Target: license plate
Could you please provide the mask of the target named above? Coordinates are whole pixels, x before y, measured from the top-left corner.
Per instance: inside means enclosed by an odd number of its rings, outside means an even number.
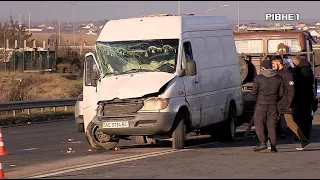
[[[105,122],[103,125],[104,128],[127,128],[129,127],[129,123],[128,121],[125,121],[121,122]]]

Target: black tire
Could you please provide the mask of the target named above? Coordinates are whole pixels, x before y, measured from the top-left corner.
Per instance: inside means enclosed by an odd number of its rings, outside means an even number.
[[[214,141],[230,142],[235,140],[236,138],[235,134],[236,130],[236,125],[237,115],[236,106],[233,104],[231,104],[229,109],[229,113],[228,118],[225,122],[221,123],[214,128],[212,130],[211,134],[211,139]]]
[[[160,141],[159,140],[152,138],[150,138],[146,137],[146,142],[149,144],[156,144]]]
[[[153,138],[149,138],[146,136],[135,136],[135,140],[136,144],[142,145],[145,144],[157,144],[158,142],[159,141]]]
[[[136,144],[142,145],[147,143],[146,137],[144,136],[135,136],[135,140]]]
[[[113,148],[118,144],[119,140],[119,139],[114,138],[111,136],[106,134],[99,131],[97,131],[98,125],[91,121],[88,125],[87,130],[86,136],[89,143],[92,148],[99,150],[109,150]],[[99,137],[96,136],[98,135]],[[99,136],[98,134],[99,132]],[[101,137],[102,136],[104,137]]]
[[[239,58],[239,62],[240,74],[241,81],[243,84],[246,79],[248,75],[248,65],[246,61],[246,60]]]
[[[185,121],[185,115],[181,113],[178,113],[176,117],[175,123],[176,121],[178,124],[172,134],[172,148],[175,149],[183,149],[185,145],[185,136],[186,132]]]
[[[84,124],[82,123],[76,123],[76,128],[77,132],[84,132]]]

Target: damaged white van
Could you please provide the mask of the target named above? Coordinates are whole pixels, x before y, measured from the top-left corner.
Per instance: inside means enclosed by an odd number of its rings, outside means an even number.
[[[212,138],[218,138],[222,140],[234,140],[237,116],[241,115],[243,109],[242,100],[239,63],[231,26],[225,17],[184,15],[166,15],[162,14],[137,18],[114,20],[107,22],[103,28],[96,42],[96,56],[92,53],[86,54],[84,82],[84,113],[86,136],[91,146],[97,149],[110,149],[116,146],[120,139],[126,139],[130,136],[140,137],[140,141],[168,139],[172,141],[172,148],[181,150],[185,145],[185,137],[187,133],[195,131],[205,134],[210,134]]]

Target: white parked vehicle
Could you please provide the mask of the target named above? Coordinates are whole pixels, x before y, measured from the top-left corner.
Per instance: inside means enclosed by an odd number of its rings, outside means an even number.
[[[81,93],[77,98],[77,100],[75,106],[75,120],[76,130],[79,132],[84,132],[84,128],[83,111],[83,94]]]
[[[163,138],[171,138],[173,149],[183,149],[185,144],[185,134],[195,130],[200,130],[201,134],[210,134],[212,138],[218,138],[224,140],[234,140],[237,116],[241,115],[243,108],[239,63],[231,26],[227,21],[226,17],[204,16],[188,16],[155,15],[147,17],[113,20],[106,23],[99,36],[96,43],[97,58],[91,53],[86,54],[84,82],[84,120],[86,135],[91,146],[97,149],[112,149],[120,139],[130,136],[142,136],[159,140]]]

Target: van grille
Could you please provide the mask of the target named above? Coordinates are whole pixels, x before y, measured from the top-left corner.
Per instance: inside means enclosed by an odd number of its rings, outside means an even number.
[[[104,109],[104,116],[116,116],[131,115],[136,114],[143,106],[144,105],[142,100],[118,100],[116,101],[110,101],[105,104]]]

